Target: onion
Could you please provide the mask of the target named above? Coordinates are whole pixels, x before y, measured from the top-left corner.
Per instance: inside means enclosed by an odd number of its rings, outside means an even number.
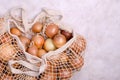
[[[10,30],[11,33],[15,35],[20,36],[22,34],[20,30],[16,27],[12,27]]]
[[[33,45],[29,47],[27,51],[29,53],[32,55],[37,56],[38,48],[34,45]]]
[[[6,61],[10,60],[13,56],[15,53],[16,55],[15,48],[12,44],[8,43],[5,43],[4,46],[0,47],[0,58],[1,58]]]
[[[63,70],[60,72],[60,76],[61,78],[67,80],[65,79],[69,79],[72,75],[72,72],[68,70]]]
[[[54,44],[52,39],[48,38],[45,42],[44,45],[44,49],[47,51],[52,51],[56,49],[55,45]]]
[[[44,43],[44,38],[40,35],[38,34],[34,36],[33,35],[32,40],[37,47],[38,48],[42,48],[42,47]]]
[[[24,36],[19,36],[20,41],[23,43],[29,44],[30,43],[30,39]]]
[[[57,79],[57,77],[56,73],[51,72],[50,74],[48,71],[47,75],[42,76],[40,79],[41,80],[59,80],[61,79]]]
[[[5,74],[3,78],[2,76],[2,80],[13,80],[13,77]]]
[[[60,55],[61,57],[60,58],[62,62],[66,63],[68,60],[68,56],[66,54],[62,54]]]
[[[63,34],[66,38],[68,40],[72,38],[72,33],[69,32],[64,30],[61,30],[61,34]]]
[[[48,75],[44,77],[46,78],[42,80],[47,80],[45,79],[50,80],[58,80],[56,79],[57,75],[55,77],[55,74],[48,74]]]
[[[59,29],[57,25],[52,23],[53,24],[49,24],[47,27],[45,32],[48,37],[51,38],[57,34],[59,30]]]
[[[5,43],[9,41],[7,40],[9,36],[0,36],[0,45],[3,43]],[[1,35],[1,34],[0,33],[0,35]]]
[[[44,49],[39,49],[37,55],[37,56],[41,58],[43,55],[47,53]]]
[[[56,35],[53,39],[53,41],[56,47],[59,48],[63,46],[66,42],[66,39],[64,35],[60,34]]]
[[[36,33],[39,33],[42,29],[43,25],[39,22],[36,22],[32,27],[32,31]]]
[[[49,57],[48,58],[48,59],[61,60],[63,64],[64,63],[68,62],[68,56],[65,54],[60,54],[56,55],[53,55]]]
[[[28,37],[23,36],[19,36],[19,38],[23,45],[25,49],[25,51],[30,43],[30,39],[26,38]]]
[[[74,59],[72,59],[71,63],[76,65],[72,67],[76,68],[75,69],[79,70],[82,65],[83,67],[84,62],[83,64],[84,59],[82,57],[78,58],[77,57]]]

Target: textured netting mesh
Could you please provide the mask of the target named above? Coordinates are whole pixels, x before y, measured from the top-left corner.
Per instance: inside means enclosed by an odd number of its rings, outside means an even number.
[[[83,55],[82,53],[84,50],[86,46],[86,43],[83,37],[81,36],[77,36],[76,40],[64,51],[61,53],[57,55],[51,56],[53,57],[48,57],[47,60],[47,67],[45,71],[38,76],[40,77],[34,77],[23,74],[13,74],[10,69],[8,63],[8,62],[10,59],[17,60],[22,60],[27,61],[25,56],[23,52],[18,46],[16,39],[11,36],[8,32],[3,33],[5,34],[0,35],[0,80],[69,80],[73,73],[74,72],[80,70],[83,64],[84,60],[82,56]],[[29,69],[21,65],[16,63],[16,64],[12,65],[15,67],[13,68],[19,69],[23,71],[27,71]]]
[[[75,40],[71,43],[69,47],[63,51],[58,54],[55,54],[45,58],[46,64],[47,62],[46,66],[45,71],[40,74],[39,76],[35,77],[24,74],[21,73],[21,74],[12,73],[9,63],[10,60],[14,60],[17,61],[21,60],[24,61],[29,62],[24,52],[24,50],[22,50],[20,43],[19,43],[17,38],[14,36],[12,36],[8,31],[10,30],[6,30],[4,33],[5,28],[4,30],[4,25],[2,30],[1,22],[2,24],[4,19],[0,18],[0,80],[69,80],[73,74],[75,72],[80,70],[84,63],[84,59],[83,57],[84,51],[86,47],[86,42],[85,40],[82,36],[78,35],[77,34]],[[22,71],[22,72],[31,71],[30,69],[20,64],[16,63],[12,65],[13,68]],[[37,64],[31,64],[38,67],[42,64],[41,63],[39,64],[35,63]],[[46,35],[43,35],[43,37],[46,37]],[[42,59],[44,59],[43,57]],[[74,35],[73,36],[74,38]]]
[[[38,80],[69,80],[73,73],[76,71],[80,70],[84,63],[84,60],[82,56],[83,55],[82,52],[84,51],[86,44],[86,43],[83,37],[82,36],[78,36],[77,38],[70,47],[69,47],[64,51],[61,53],[57,55],[51,56],[53,57],[48,57],[47,60],[47,68],[44,73],[42,73],[39,77],[41,78]]]
[[[10,69],[8,63],[8,61],[12,59],[15,60],[23,60],[27,61],[23,52],[18,46],[16,39],[11,36],[8,32],[3,33],[5,34],[0,35],[0,80],[38,80],[36,79],[38,78],[29,76],[22,74],[13,74]],[[29,69],[21,65],[16,63],[17,64],[12,65],[14,66],[14,68],[23,70],[24,71],[28,70]]]

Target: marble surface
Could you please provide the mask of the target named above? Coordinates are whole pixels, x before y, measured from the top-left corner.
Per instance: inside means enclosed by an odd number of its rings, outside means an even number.
[[[52,9],[59,10],[63,13],[64,19],[63,17],[63,21],[70,24],[75,30],[77,32],[84,36],[86,36],[85,37],[87,41],[87,47],[85,55],[85,63],[81,71],[74,74],[71,80],[120,80],[120,51],[119,53],[120,47],[120,0],[0,0],[0,15],[4,15],[7,11],[13,7],[20,6],[24,7],[27,10],[29,18],[31,18],[35,16],[35,15],[39,13],[42,7],[46,7]]]

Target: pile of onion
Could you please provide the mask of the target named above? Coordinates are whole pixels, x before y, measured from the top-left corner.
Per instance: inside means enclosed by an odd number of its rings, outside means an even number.
[[[68,40],[72,38],[72,33],[69,32],[65,30],[61,30],[59,26],[59,25],[52,23],[51,23],[46,26],[45,33],[47,37],[46,39],[45,36],[41,35],[43,27],[44,26],[43,23],[39,22],[35,22],[37,23],[34,23],[31,29],[31,31],[32,31],[34,35],[30,35],[33,37],[31,38],[29,38],[24,35],[24,34],[28,34],[27,33],[23,33],[16,27],[12,27],[10,30],[11,34],[18,36],[25,49],[25,51],[26,51],[32,55],[40,57],[40,58],[45,54],[50,51],[52,51],[56,50],[56,49],[61,47],[65,45]]]

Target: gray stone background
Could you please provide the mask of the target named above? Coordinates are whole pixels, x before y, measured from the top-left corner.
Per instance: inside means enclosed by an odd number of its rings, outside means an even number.
[[[73,27],[75,31],[84,36],[86,36],[85,37],[87,41],[87,47],[85,55],[85,63],[81,71],[74,74],[71,80],[120,80],[120,35],[120,0],[0,0],[0,15],[4,15],[7,11],[13,7],[20,6],[24,7],[27,10],[29,18],[33,18],[35,15],[39,13],[42,7],[46,7],[52,9],[59,10],[63,13],[64,19],[63,17],[63,21],[67,23]]]

